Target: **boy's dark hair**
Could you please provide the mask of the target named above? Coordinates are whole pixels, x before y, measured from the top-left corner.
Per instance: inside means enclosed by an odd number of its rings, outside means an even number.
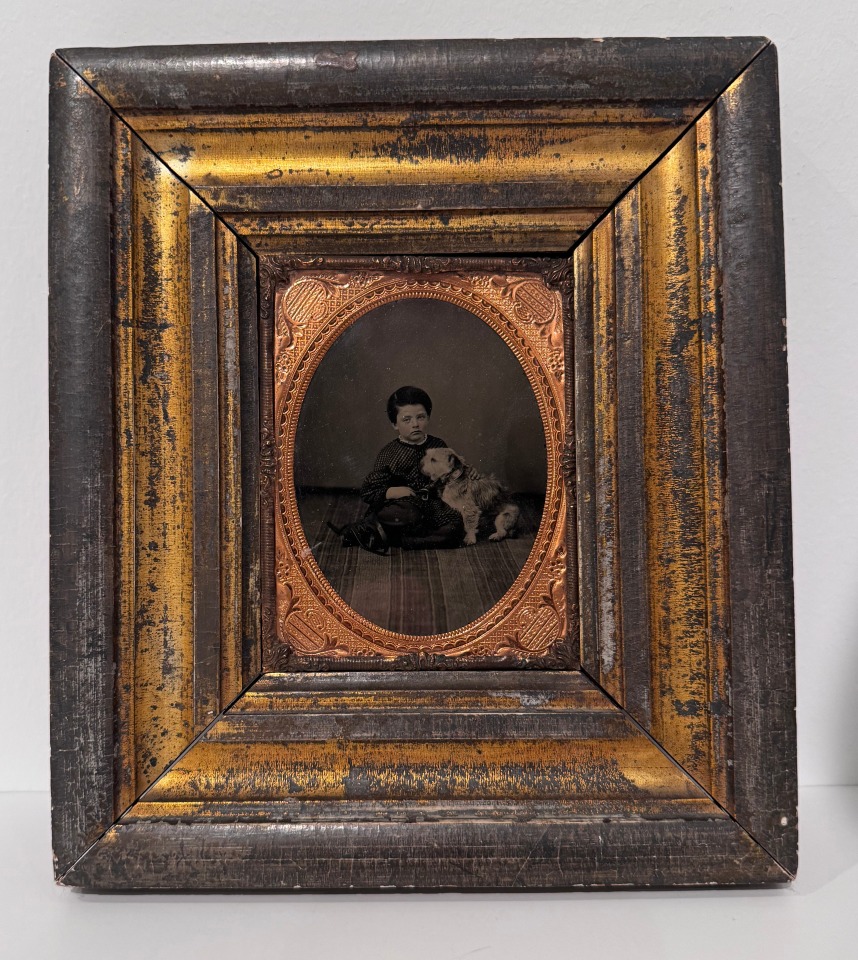
[[[395,424],[399,409],[407,405],[421,405],[425,408],[427,416],[431,416],[432,408],[432,401],[428,394],[420,388],[409,386],[404,386],[397,389],[389,398],[387,402],[387,413],[391,423]]]

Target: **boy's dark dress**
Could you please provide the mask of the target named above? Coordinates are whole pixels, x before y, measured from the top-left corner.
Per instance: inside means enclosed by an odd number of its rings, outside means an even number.
[[[443,440],[429,435],[421,445],[411,445],[397,438],[386,445],[378,454],[372,471],[365,479],[361,489],[361,497],[368,505],[372,514],[382,509],[387,501],[386,492],[390,487],[405,486],[417,491],[429,485],[428,479],[420,470],[420,463],[427,449],[448,446]],[[461,543],[464,532],[461,516],[432,492],[422,506],[423,519],[418,527],[404,531],[403,545],[418,546],[452,546]]]

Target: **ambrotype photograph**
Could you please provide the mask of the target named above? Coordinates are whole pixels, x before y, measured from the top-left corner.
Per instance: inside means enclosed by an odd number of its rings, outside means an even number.
[[[524,568],[541,522],[546,493],[547,465],[545,432],[536,398],[522,366],[503,339],[475,313],[442,299],[402,297],[367,311],[336,339],[317,367],[303,400],[295,438],[294,483],[299,514],[308,546],[325,579],[348,606],[375,625],[401,635],[434,635],[459,629],[482,616],[504,596]]]

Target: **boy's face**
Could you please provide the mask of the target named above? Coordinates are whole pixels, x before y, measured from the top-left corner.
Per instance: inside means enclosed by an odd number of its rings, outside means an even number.
[[[410,404],[399,407],[395,424],[393,425],[400,439],[412,445],[419,445],[426,439],[429,421],[429,416],[422,404]]]

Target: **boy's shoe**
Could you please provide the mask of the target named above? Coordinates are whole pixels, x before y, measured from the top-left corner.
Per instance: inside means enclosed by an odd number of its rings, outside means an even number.
[[[356,545],[367,551],[380,555],[387,555],[389,546],[388,537],[380,523],[372,518],[363,518],[365,519],[338,527],[326,520],[326,524],[333,532],[342,537],[342,542],[344,546]]]

